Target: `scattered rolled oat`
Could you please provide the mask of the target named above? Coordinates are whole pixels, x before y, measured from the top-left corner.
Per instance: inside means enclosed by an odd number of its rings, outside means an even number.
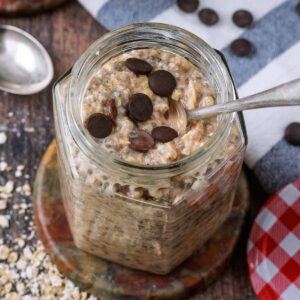
[[[18,282],[16,285],[16,289],[19,295],[23,295],[25,292],[25,286],[22,282]]]
[[[7,201],[5,200],[0,200],[0,210],[5,210],[7,206]]]
[[[0,248],[0,260],[6,260],[9,255],[10,250],[9,249],[6,245],[1,245]]]
[[[36,131],[35,130],[33,127],[26,127],[25,126],[24,131],[28,133],[32,133]]]
[[[22,191],[25,196],[30,196],[31,194],[31,188],[29,184],[27,183],[22,186]]]
[[[24,239],[19,238],[15,239],[15,241],[17,244],[19,248],[23,248],[25,245],[25,241],[23,240]]]
[[[22,176],[22,172],[17,170],[15,173],[15,177],[18,178]]]
[[[11,194],[13,192],[14,186],[14,182],[12,181],[7,181],[7,182],[4,186],[0,186],[0,193],[9,194]]]
[[[24,270],[26,268],[27,264],[26,259],[25,261],[24,257],[21,257],[18,261],[16,265],[17,269],[22,270]]]
[[[2,172],[7,170],[8,166],[8,164],[6,162],[2,161],[0,163],[0,171]]]
[[[9,227],[9,222],[7,217],[2,215],[0,215],[0,228],[5,228]]]
[[[18,165],[17,167],[17,171],[23,171],[25,168],[25,166],[23,165]]]
[[[46,254],[43,246],[40,241],[36,242],[36,237],[34,225],[30,211],[32,206],[23,196],[31,196],[31,188],[29,183],[24,183],[14,189],[15,185],[12,180],[8,180],[0,185],[0,228],[9,228],[11,222],[18,226],[22,226],[19,230],[20,234],[18,238],[12,238],[9,234],[0,238],[0,299],[7,300],[39,300],[43,299],[82,300],[96,300],[95,296],[90,296],[85,292],[81,292],[70,280],[63,278]],[[12,171],[17,177],[21,176],[24,169],[24,165],[20,164]],[[11,169],[6,162],[0,161],[0,172],[9,172]],[[5,211],[5,216],[3,213],[9,203],[8,198],[12,198],[12,202],[9,211]],[[26,179],[30,178],[29,174],[25,174]],[[23,222],[19,222],[19,215]],[[10,173],[9,178],[14,175]]]
[[[6,134],[4,132],[0,132],[0,144],[4,144],[6,142],[7,138]]]
[[[50,261],[49,257],[46,254],[41,242],[37,242],[34,249],[28,257],[28,250],[24,249],[17,262],[13,261],[9,265],[4,263],[0,263],[0,284],[5,288],[0,290],[0,295],[1,299],[17,299],[24,300],[55,299],[98,300],[94,296],[90,296],[85,292],[80,292],[78,288],[70,280],[62,278],[57,269]],[[13,292],[14,289],[18,292]]]
[[[21,193],[22,192],[22,188],[23,187],[20,186],[16,187],[16,191],[17,193]]]
[[[50,278],[51,284],[55,287],[61,287],[63,283],[62,279],[57,275],[52,276]]]
[[[8,257],[7,260],[9,263],[15,263],[18,259],[18,253],[14,252],[11,252]]]

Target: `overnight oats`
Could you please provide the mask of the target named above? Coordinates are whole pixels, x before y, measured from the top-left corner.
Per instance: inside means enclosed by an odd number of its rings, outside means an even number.
[[[178,101],[187,109],[193,109],[227,101],[236,97],[231,79],[220,56],[200,39],[178,28],[160,24],[140,24],[126,27],[106,35],[91,46],[75,65],[70,73],[63,77],[55,86],[54,96],[57,145],[60,164],[60,178],[65,208],[75,244],[82,250],[125,266],[160,274],[166,274],[191,255],[205,243],[224,222],[231,211],[244,153],[245,141],[238,115],[232,114],[188,122],[186,127],[175,126],[169,121],[170,101]]]
[[[108,61],[92,78],[87,88],[82,105],[82,114],[87,129],[92,136],[96,138],[96,142],[108,152],[128,162],[150,165],[164,164],[179,160],[190,155],[203,146],[216,130],[216,118],[190,122],[186,128],[173,128],[169,126],[168,118],[169,106],[169,98],[181,102],[186,109],[193,109],[215,104],[215,92],[199,69],[186,59],[170,52],[147,49],[131,50]]]

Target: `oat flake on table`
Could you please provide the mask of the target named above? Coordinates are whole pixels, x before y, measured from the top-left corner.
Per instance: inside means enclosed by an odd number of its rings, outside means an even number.
[[[51,300],[55,299],[68,300],[96,300],[97,298],[79,290],[71,281],[63,277],[58,271],[55,265],[52,264],[41,242],[35,240],[35,230],[31,215],[31,201],[24,203],[24,197],[31,197],[31,187],[25,180],[30,176],[23,176],[24,165],[18,165],[15,169],[10,167],[6,162],[2,161],[0,164],[2,174],[9,175],[14,174],[16,179],[23,182],[16,188],[14,180],[6,180],[5,184],[0,186],[0,232],[5,233],[0,239],[0,300]],[[26,236],[23,232],[24,228],[17,228],[21,236],[14,239],[5,234],[8,228],[12,225],[10,221],[13,213],[13,219],[23,218],[28,221],[29,232]],[[18,227],[18,221],[13,225]],[[11,169],[11,173],[6,171]]]

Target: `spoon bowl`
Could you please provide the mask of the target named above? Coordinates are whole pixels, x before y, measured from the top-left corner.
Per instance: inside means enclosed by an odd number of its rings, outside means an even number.
[[[0,25],[0,90],[6,91],[14,94],[27,95],[37,93],[49,85],[53,77],[53,65],[50,56],[42,45],[32,36],[28,33],[16,27],[8,25]]]
[[[179,135],[183,135],[185,133],[188,122],[188,118],[187,113],[183,105],[180,101],[176,101],[171,98],[169,98],[169,109],[167,121],[168,125],[172,128],[177,131]]]

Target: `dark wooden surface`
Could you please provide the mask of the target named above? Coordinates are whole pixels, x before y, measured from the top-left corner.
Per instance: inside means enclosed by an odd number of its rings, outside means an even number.
[[[48,89],[36,95],[30,96],[16,96],[0,92],[0,131],[7,132],[8,140],[4,145],[0,145],[0,157],[14,167],[23,163],[26,167],[24,172],[30,174],[29,181],[32,185],[38,164],[47,146],[53,138],[54,130],[53,126],[52,105],[51,86]],[[32,17],[0,18],[0,24],[9,24],[18,26],[32,34],[39,39],[49,52],[54,62],[56,78],[71,66],[85,49],[95,40],[104,34],[106,30],[93,20],[91,16],[77,3],[71,3],[51,12]],[[256,298],[251,288],[247,273],[247,268],[245,254],[246,249],[247,233],[254,215],[266,196],[262,191],[249,170],[247,170],[251,182],[252,199],[252,208],[244,232],[243,236],[230,265],[224,275],[204,292],[199,292],[191,299],[196,300],[252,300]],[[12,239],[26,233],[26,229],[31,218],[31,211],[28,212],[29,221],[17,215],[12,214],[11,225],[8,229],[0,230],[0,234],[8,239]],[[16,194],[9,203],[9,209],[21,199]],[[27,132],[25,128],[34,128],[35,132]],[[14,112],[14,117],[8,117],[8,112]],[[17,186],[19,179],[14,179]],[[30,196],[26,201],[31,202]],[[1,178],[0,174],[1,181],[8,178]]]

